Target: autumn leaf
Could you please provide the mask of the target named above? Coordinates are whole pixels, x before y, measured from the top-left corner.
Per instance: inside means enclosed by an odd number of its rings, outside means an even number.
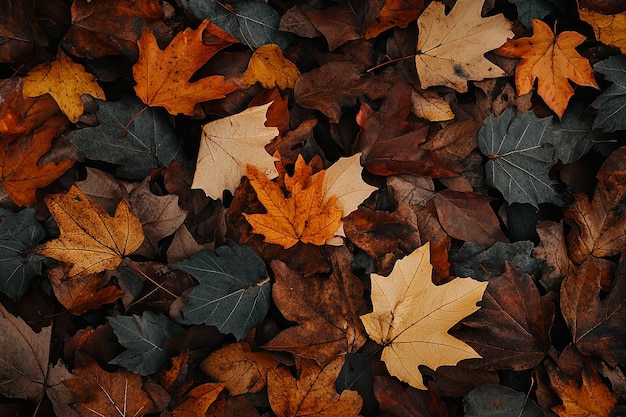
[[[449,14],[445,16],[445,5],[437,1],[432,2],[422,13],[417,21],[419,31],[415,61],[422,89],[432,86],[446,86],[461,92],[468,92],[467,81],[501,77],[506,75],[504,71],[484,57],[485,53],[500,46],[512,35],[510,23],[502,14],[483,18],[481,14],[483,2],[474,0],[458,0]]]
[[[137,218],[133,215],[125,199],[120,202],[113,217],[109,216],[103,209],[90,201],[84,192],[74,185],[68,192],[54,195],[47,198],[46,203],[60,230],[61,236],[38,247],[35,252],[73,265],[69,273],[71,275],[96,273],[104,270],[117,268],[125,256],[131,254],[142,244],[144,237],[141,224]]]
[[[253,164],[271,179],[278,175],[273,161],[277,160],[266,152],[265,147],[279,133],[277,127],[265,127],[266,114],[271,103],[261,106],[251,107],[239,113],[204,125],[200,147],[197,160],[196,169],[191,187],[195,189],[203,189],[206,195],[214,199],[221,199],[224,190],[234,191],[246,172],[246,164]]]
[[[381,33],[391,28],[396,27],[405,28],[417,18],[424,6],[424,0],[386,0],[376,19],[375,23],[369,26],[365,33],[365,39],[371,39],[376,37]]]
[[[204,417],[207,413],[208,408],[213,404],[224,387],[224,385],[220,383],[207,383],[196,387],[189,392],[185,397],[185,398],[172,412],[173,417]]]
[[[384,346],[381,359],[386,363],[389,373],[419,389],[426,389],[418,367],[423,364],[434,370],[442,365],[456,365],[461,359],[481,358],[471,347],[447,333],[450,328],[463,318],[478,310],[476,303],[480,301],[487,286],[487,282],[478,282],[470,278],[457,278],[441,286],[434,285],[431,280],[432,267],[429,262],[429,245],[425,244],[403,259],[398,261],[389,277],[372,274],[372,300],[374,311],[360,317],[371,339]]]
[[[532,90],[537,79],[537,92],[551,109],[561,118],[564,113],[570,99],[574,95],[574,90],[568,79],[579,85],[599,88],[594,78],[593,71],[588,61],[574,49],[584,42],[586,38],[577,32],[570,31],[562,32],[556,38],[549,26],[540,20],[532,19],[533,36],[529,38],[510,39],[494,52],[500,55],[522,59],[517,65],[515,74],[516,88],[519,95],[526,94]]]
[[[144,29],[141,37],[138,42],[139,48],[139,59],[133,67],[133,76],[136,82],[134,89],[140,99],[146,104],[153,107],[160,106],[165,107],[170,114],[175,115],[181,113],[191,117],[195,115],[194,107],[200,102],[222,98],[236,89],[235,85],[224,80],[223,76],[217,75],[206,77],[194,82],[189,81],[193,74],[208,60],[219,51],[237,41],[237,40],[211,23],[207,18],[194,30],[188,28],[176,35],[164,51],[159,48],[156,37]],[[211,44],[202,42],[206,32],[210,36]]]
[[[95,98],[105,100],[105,93],[97,83],[94,76],[86,72],[82,65],[74,62],[60,50],[57,59],[49,63],[42,64],[31,70],[23,80],[24,85],[23,92],[26,97],[34,97],[49,93],[56,101],[63,112],[72,122],[76,123],[85,110],[80,96],[87,93]]]
[[[277,417],[329,417],[333,416],[356,417],[361,409],[363,401],[356,391],[345,390],[339,395],[335,390],[334,383],[345,361],[345,357],[341,357],[320,368],[314,361],[296,358],[296,365],[299,377],[296,381],[289,369],[284,366],[268,371],[268,394],[271,408]]]
[[[283,89],[289,88],[293,89],[297,80],[300,75],[298,68],[290,61],[285,58],[279,46],[274,44],[267,44],[261,46],[255,50],[250,60],[248,67],[244,73],[241,81],[246,85],[250,86],[259,82],[263,88],[270,89],[276,87]]]
[[[591,25],[598,40],[608,45],[617,46],[624,55],[626,52],[626,39],[623,30],[626,24],[626,12],[612,14],[602,13],[579,6],[579,14],[581,19]]]
[[[260,201],[268,212],[264,214],[244,214],[245,218],[253,226],[253,233],[265,235],[265,242],[279,244],[286,249],[292,247],[299,241],[318,245],[322,245],[332,237],[341,224],[341,219],[343,212],[336,202],[337,196],[330,196],[325,202],[323,193],[324,177],[323,171],[318,172],[315,177],[311,177],[312,168],[307,165],[300,155],[294,169],[294,176],[285,175],[285,183],[291,182],[292,186],[287,188],[290,194],[287,198],[279,185],[268,179],[264,173],[252,165],[248,165],[246,174]]]
[[[411,98],[413,106],[412,111],[416,116],[433,122],[452,120],[455,116],[448,101],[444,98],[440,96],[439,92],[433,89],[421,90],[416,90],[414,89],[411,94]]]

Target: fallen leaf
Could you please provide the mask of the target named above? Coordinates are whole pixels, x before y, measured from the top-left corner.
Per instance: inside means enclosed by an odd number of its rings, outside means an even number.
[[[262,347],[274,351],[288,351],[296,356],[314,360],[321,365],[326,365],[338,357],[358,350],[368,340],[363,327],[358,317],[367,310],[363,298],[363,286],[357,277],[350,272],[351,257],[347,250],[338,248],[330,254],[333,266],[333,272],[329,278],[314,276],[304,279],[302,275],[293,271],[280,261],[272,261],[270,265],[276,280],[272,288],[272,296],[275,304],[285,318],[299,324],[282,331]]]
[[[483,18],[481,15],[483,2],[472,0],[458,0],[449,14],[445,16],[445,5],[437,1],[431,3],[422,13],[417,21],[419,31],[415,61],[422,90],[432,86],[446,86],[461,92],[468,92],[467,81],[501,77],[506,75],[503,70],[484,57],[485,53],[502,45],[513,33],[510,29],[512,25],[502,14]]]
[[[622,55],[616,55],[595,64],[594,69],[598,72],[604,75],[605,79],[612,82],[610,86],[602,91],[600,95],[591,103],[591,107],[599,110],[593,123],[593,129],[598,129],[607,132],[626,129],[626,125],[624,116],[626,113],[626,87],[624,84],[624,74],[626,71],[626,58]]]
[[[49,93],[56,101],[63,112],[71,122],[76,123],[84,111],[84,106],[80,96],[87,93],[95,98],[105,100],[105,93],[97,83],[94,76],[86,72],[83,66],[73,61],[60,50],[57,59],[51,62],[42,64],[31,70],[23,80],[24,85],[23,92],[26,97],[34,97]]]
[[[297,80],[300,75],[298,68],[290,61],[285,58],[279,46],[274,44],[267,44],[261,46],[255,50],[250,60],[248,67],[241,78],[244,85],[250,86],[259,82],[263,88],[270,89],[276,87],[281,89],[294,88]]]
[[[562,221],[558,223],[546,220],[542,220],[537,225],[537,231],[540,240],[538,245],[532,249],[532,257],[546,259],[546,265],[542,272],[539,281],[546,290],[559,290],[562,279],[571,274],[574,270],[574,265],[568,257],[564,234]]]
[[[440,96],[440,92],[433,89],[420,90],[414,89],[411,94],[412,108],[412,112],[418,117],[434,122],[452,120],[455,116],[448,101],[444,98]]]
[[[332,416],[357,417],[363,401],[356,391],[345,390],[339,395],[335,390],[334,384],[346,358],[340,357],[321,367],[313,361],[309,360],[296,358],[297,373],[299,378],[295,379],[288,368],[283,366],[268,371],[268,395],[272,411],[279,417],[302,417],[306,416],[315,417]]]
[[[172,412],[173,417],[204,417],[206,414],[209,407],[213,404],[224,387],[224,385],[220,383],[207,383],[194,388],[187,394],[185,398]]]
[[[473,348],[450,335],[447,331],[456,323],[479,309],[475,304],[482,298],[487,282],[478,282],[470,278],[457,278],[441,286],[435,286],[431,280],[432,267],[429,262],[430,245],[426,244],[398,262],[389,277],[372,274],[372,302],[374,311],[360,317],[371,339],[384,346],[381,359],[386,363],[389,373],[412,386],[419,389],[426,389],[418,367],[423,364],[434,370],[442,365],[456,365],[461,359],[481,358]]]
[[[568,79],[579,85],[599,88],[594,78],[593,71],[588,61],[576,51],[575,47],[583,43],[586,38],[577,32],[569,31],[560,33],[556,38],[548,25],[538,19],[532,19],[533,37],[510,40],[495,51],[496,54],[523,59],[517,64],[515,76],[517,92],[520,96],[532,91],[536,78],[538,81],[537,92],[551,109],[561,118],[564,113],[570,99],[574,95],[574,90]]]
[[[59,416],[77,416],[68,404],[74,399],[63,383],[73,378],[61,362],[54,366],[49,361],[52,331],[52,326],[44,327],[39,333],[35,333],[22,319],[11,314],[0,303],[0,330],[4,336],[0,340],[0,357],[4,358],[0,362],[0,394],[12,398],[19,398],[40,403],[45,393],[53,404],[55,410]]]
[[[405,28],[411,23],[415,21],[424,7],[424,0],[386,0],[376,19],[375,23],[369,26],[365,32],[365,39],[371,39],[376,37],[381,33],[391,28],[396,27]]]
[[[134,88],[137,95],[146,105],[154,107],[162,106],[172,115],[183,114],[189,116],[195,116],[194,108],[200,102],[222,98],[236,89],[236,85],[224,80],[224,76],[216,75],[206,77],[194,82],[188,81],[192,76],[202,65],[219,51],[238,41],[206,19],[194,30],[188,28],[176,35],[164,51],[160,49],[155,36],[143,29],[142,35],[138,42],[139,48],[139,59],[133,67],[133,74],[136,84]],[[203,43],[203,36],[205,32],[211,35],[211,44]]]
[[[463,160],[468,157],[473,150],[477,147],[477,135],[483,123],[472,119],[453,122],[442,128],[432,135],[429,135],[428,140],[419,146],[423,149],[431,151],[442,161],[449,164]]]
[[[3,3],[4,12],[0,18],[0,26],[2,29],[0,32],[0,62],[6,63],[15,62],[32,52],[35,46],[42,47],[47,46],[48,40],[46,35],[38,23],[35,5],[29,2],[26,3],[19,0],[8,0]]]
[[[261,351],[252,351],[249,344],[244,342],[234,344],[230,344],[212,353],[206,358],[202,362],[200,366],[203,372],[213,379],[222,383],[232,396],[258,392],[266,386],[267,374],[269,370],[277,367],[279,363],[269,352]]]
[[[560,11],[560,12],[565,13],[566,3],[562,1],[539,1],[517,0],[510,0],[516,7],[519,21],[527,28],[531,27],[533,19],[542,19],[551,13]]]
[[[553,411],[561,417],[579,416],[600,417],[605,417],[609,416],[617,401],[612,393],[606,385],[601,380],[596,369],[589,363],[582,369],[582,384],[578,383],[575,378],[571,378],[564,375],[553,365],[549,361],[546,365],[552,388],[557,392],[564,404],[552,408]]]
[[[306,7],[301,9],[302,13],[321,34],[323,35],[327,42],[329,51],[333,51],[347,42],[361,38],[361,34],[363,30],[363,22],[361,18],[360,9],[363,3],[350,1],[333,4],[323,9],[318,9]]]
[[[393,417],[449,417],[445,406],[434,387],[429,387],[428,391],[421,391],[409,386],[404,388],[400,382],[388,377],[378,375],[373,378],[374,393],[379,404],[380,412]]]
[[[611,14],[602,13],[579,6],[578,10],[580,19],[591,25],[594,31],[597,40],[606,44],[615,46],[619,48],[622,54],[626,54],[626,38],[624,35],[623,29],[626,24],[626,12]]]
[[[478,387],[469,392],[463,399],[464,413],[465,417],[492,417],[509,416],[542,417],[545,415],[541,408],[523,392],[516,391],[509,387],[501,385],[487,384]]]
[[[214,199],[221,199],[224,189],[233,192],[245,174],[247,164],[255,165],[265,175],[271,179],[275,178],[278,174],[274,165],[276,158],[266,153],[265,146],[279,133],[277,128],[265,126],[267,111],[271,103],[249,108],[239,113],[204,125],[193,182],[190,188],[204,190],[205,194]]]
[[[133,253],[141,244],[144,238],[141,223],[132,213],[126,199],[120,202],[113,217],[109,216],[102,208],[91,202],[80,188],[74,185],[68,192],[52,195],[46,199],[46,203],[60,230],[61,236],[38,247],[35,252],[72,265],[69,275],[97,273],[107,269],[115,269],[121,263],[125,256]]]
[[[138,375],[124,369],[119,369],[113,373],[107,372],[100,368],[95,361],[81,354],[76,361],[76,366],[72,372],[75,378],[65,383],[72,392],[79,393],[83,400],[76,401],[76,411],[83,417],[96,415],[111,416],[132,416],[139,417],[156,411],[154,404],[146,392],[142,390],[143,379]]]
[[[264,173],[252,165],[248,165],[246,174],[260,201],[268,212],[264,214],[244,214],[245,218],[253,226],[253,233],[265,235],[265,242],[278,244],[287,249],[299,242],[321,245],[334,236],[335,232],[340,226],[343,212],[337,203],[337,197],[333,195],[324,200],[324,171],[320,171],[312,178],[312,168],[307,165],[300,155],[294,169],[294,173],[292,177],[285,175],[285,184],[291,183],[292,187],[286,187],[290,194],[286,198],[280,185],[269,180]]]

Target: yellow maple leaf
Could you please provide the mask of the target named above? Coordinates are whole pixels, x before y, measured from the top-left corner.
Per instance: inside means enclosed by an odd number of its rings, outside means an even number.
[[[475,0],[458,0],[449,14],[445,16],[445,4],[436,1],[432,2],[420,16],[417,22],[419,31],[415,61],[421,87],[425,89],[430,86],[447,86],[461,92],[468,92],[467,81],[501,77],[506,75],[503,70],[484,57],[485,53],[498,47],[513,35],[510,23],[502,14],[485,18],[481,16],[483,2]]]
[[[568,79],[579,85],[598,88],[589,62],[576,51],[575,47],[583,43],[586,38],[577,32],[570,31],[562,32],[555,38],[554,34],[548,25],[538,19],[532,19],[533,36],[514,40],[510,39],[494,52],[501,56],[523,58],[517,65],[515,77],[518,95],[524,95],[532,90],[535,80],[538,80],[537,92],[551,109],[561,118],[574,91]]]
[[[64,114],[73,122],[77,122],[84,111],[84,107],[79,95],[86,94],[102,100],[106,99],[104,92],[97,83],[94,76],[86,72],[83,66],[73,61],[60,50],[57,59],[51,62],[40,65],[31,70],[23,80],[23,94],[27,97],[34,97],[49,93],[55,100]]]
[[[60,230],[60,237],[45,243],[37,248],[36,252],[41,254],[72,265],[69,275],[96,273],[117,268],[125,256],[131,254],[141,246],[144,236],[141,224],[132,212],[126,200],[122,200],[116,210],[114,217],[109,216],[103,208],[91,202],[81,189],[74,185],[67,192],[53,195],[46,199],[46,203]]]
[[[324,199],[323,187],[324,183],[324,170],[311,177],[312,169],[306,163],[300,154],[295,165],[293,177],[285,175],[284,182],[289,195],[286,197],[280,186],[272,181],[261,171],[252,165],[248,165],[246,174],[260,201],[268,212],[264,214],[244,214],[245,218],[253,226],[253,233],[265,235],[265,242],[278,244],[287,249],[300,241],[317,245],[323,245],[326,241],[334,236],[334,232],[340,227],[343,212],[337,204],[337,196]]]
[[[300,73],[295,64],[285,58],[279,46],[274,44],[267,44],[261,46],[255,50],[250,60],[247,68],[242,77],[242,81],[245,85],[250,86],[258,82],[266,89],[277,87],[281,89],[294,88]]]
[[[389,277],[371,274],[371,295],[374,311],[360,317],[371,339],[384,346],[381,359],[386,363],[389,373],[418,389],[426,389],[418,367],[423,364],[434,370],[442,365],[456,365],[461,359],[482,358],[473,348],[447,333],[450,328],[463,318],[478,310],[476,303],[481,300],[487,286],[487,282],[479,282],[469,278],[457,278],[443,285],[437,286],[431,282],[432,268],[430,261],[430,249],[427,243],[396,263]]]

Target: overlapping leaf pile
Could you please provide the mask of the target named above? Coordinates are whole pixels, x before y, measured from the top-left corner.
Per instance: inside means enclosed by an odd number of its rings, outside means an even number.
[[[52,0],[43,2],[0,0],[0,183],[3,193],[0,205],[0,407],[7,415],[236,416],[617,416],[626,414],[626,215],[626,68],[623,2],[544,0],[475,1],[471,0],[264,1],[250,0]]]

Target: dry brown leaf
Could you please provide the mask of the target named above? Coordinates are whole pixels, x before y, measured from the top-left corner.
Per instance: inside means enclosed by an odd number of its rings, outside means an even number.
[[[429,244],[425,244],[403,259],[398,261],[389,277],[372,274],[372,300],[374,311],[360,317],[371,339],[384,346],[381,358],[386,364],[390,374],[418,389],[426,389],[419,366],[424,365],[434,370],[442,365],[456,365],[460,360],[481,357],[474,349],[447,333],[450,328],[463,318],[478,310],[476,303],[480,301],[487,286],[487,282],[479,282],[469,278],[457,278],[441,286],[433,285],[431,278],[430,249]]]
[[[122,200],[116,210],[114,217],[109,216],[101,207],[92,203],[81,189],[73,185],[68,192],[50,196],[46,199],[46,203],[60,230],[60,237],[40,245],[37,250],[38,253],[72,265],[69,275],[97,273],[104,270],[117,268],[125,256],[133,253],[141,244],[144,238],[141,223],[132,213],[127,200]]]
[[[417,21],[419,30],[415,62],[422,89],[432,86],[446,86],[461,92],[468,92],[468,80],[480,80],[500,77],[506,75],[503,70],[484,57],[485,53],[502,45],[513,33],[510,29],[512,25],[502,14],[483,18],[481,15],[483,2],[475,0],[458,0],[448,15],[445,15],[445,5],[437,1],[432,2],[422,13]]]
[[[177,406],[172,412],[173,417],[204,417],[209,407],[213,404],[224,387],[224,385],[220,383],[206,383],[191,390],[186,396],[182,403]]]
[[[297,373],[299,377],[297,380],[293,377],[290,370],[284,366],[268,371],[268,395],[272,411],[279,417],[331,417],[335,416],[350,417],[356,417],[361,409],[363,400],[356,391],[344,390],[340,395],[336,392],[334,383],[345,361],[345,357],[340,357],[320,368],[314,361],[296,358]]]
[[[375,23],[369,26],[365,33],[365,39],[371,39],[376,37],[381,33],[391,28],[396,27],[405,28],[417,18],[424,6],[424,0],[386,0],[376,19]]]
[[[227,345],[217,351],[210,354],[201,364],[201,369],[208,375],[215,380],[221,382],[230,394],[234,396],[249,393],[254,393],[259,391],[266,386],[267,373],[269,369],[273,369],[277,367],[279,363],[269,352],[260,351],[256,353],[252,351],[249,344],[245,342]]]
[[[23,80],[24,85],[23,92],[25,97],[34,97],[49,93],[56,101],[63,112],[75,124],[84,111],[84,107],[80,94],[87,94],[102,100],[106,100],[104,92],[97,83],[94,76],[86,72],[84,67],[80,64],[74,62],[60,50],[57,59],[49,63],[42,64],[32,69]]]
[[[281,89],[294,88],[300,73],[295,64],[285,58],[279,46],[274,44],[265,44],[255,50],[250,60],[248,67],[242,77],[242,81],[247,87],[259,82],[263,88],[270,89],[276,87]]]

